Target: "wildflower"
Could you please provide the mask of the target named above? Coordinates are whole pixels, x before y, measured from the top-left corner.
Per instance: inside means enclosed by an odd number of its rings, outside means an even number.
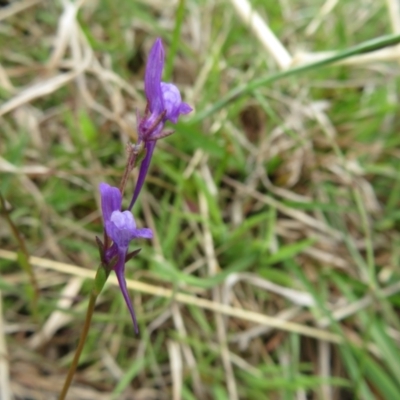
[[[118,188],[109,185],[105,183],[100,183],[99,187],[101,198],[101,204],[106,234],[112,239],[113,243],[110,248],[105,250],[105,259],[108,263],[117,255],[117,260],[113,268],[116,274],[122,294],[126,303],[132,318],[136,333],[138,333],[138,327],[136,318],[128,293],[124,276],[125,266],[129,245],[132,240],[138,238],[144,238],[149,239],[153,237],[151,229],[145,228],[137,228],[133,215],[130,211],[121,211],[122,201],[122,195]]]
[[[147,102],[145,115],[141,118],[138,113],[138,127],[137,125],[139,143],[143,142],[146,153],[144,158],[140,166],[138,179],[129,208],[131,209],[137,198],[144,183],[157,140],[172,133],[171,131],[164,131],[164,126],[167,121],[177,124],[180,115],[188,114],[192,109],[187,103],[183,102],[178,88],[173,83],[166,83],[161,81],[164,64],[165,54],[161,39],[159,37],[151,48],[148,59],[145,74],[145,91]]]

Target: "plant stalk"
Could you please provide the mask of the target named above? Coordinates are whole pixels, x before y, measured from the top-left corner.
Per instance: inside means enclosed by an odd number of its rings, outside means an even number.
[[[90,296],[84,324],[79,341],[72,363],[70,367],[62,390],[59,396],[58,400],[65,400],[67,394],[75,373],[79,362],[80,357],[84,347],[89,330],[96,302],[98,295],[93,290]]]

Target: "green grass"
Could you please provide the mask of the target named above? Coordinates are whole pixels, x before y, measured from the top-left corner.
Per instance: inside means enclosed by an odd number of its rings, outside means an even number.
[[[400,42],[400,35],[393,34],[386,2],[339,2],[310,36],[305,33],[324,1],[251,2],[292,56],[301,51],[313,52],[336,51],[325,58],[282,71],[228,1],[178,1],[175,8],[155,2],[105,0],[84,5],[75,18],[84,36],[81,49],[92,50],[101,67],[84,72],[85,82],[74,80],[0,117],[0,191],[8,208],[0,216],[0,295],[10,371],[0,361],[0,375],[11,381],[15,399],[51,397],[59,392],[79,337],[91,284],[89,280],[75,286],[67,267],[60,273],[27,262],[21,239],[30,255],[96,270],[99,260],[94,236],[103,234],[97,189],[101,180],[117,186],[126,162],[126,142],[135,141],[135,109],[144,110],[143,75],[147,53],[155,37],[161,36],[166,48],[165,79],[174,80],[195,111],[174,127],[175,134],[158,142],[147,184],[133,212],[140,225],[154,228],[155,240],[134,244],[143,251],[127,265],[126,278],[195,296],[190,304],[146,292],[130,291],[142,332],[136,337],[119,290],[110,284],[102,294],[70,394],[73,399],[93,398],[222,399],[396,399],[400,397],[399,245],[400,162],[399,158],[398,60],[338,64]],[[51,71],[48,67],[63,7],[59,4],[38,4],[3,20],[0,32],[0,101],[7,102],[31,84],[68,71],[77,54],[68,47]],[[231,306],[336,334],[333,342],[318,340],[288,328],[276,329],[243,318],[222,316],[195,299],[222,300]],[[36,348],[31,339],[63,308],[68,319],[58,317],[55,330]],[[283,294],[288,288],[311,296],[313,306],[302,306]],[[6,260],[3,250],[19,252],[19,262]],[[265,280],[278,286],[278,293],[265,289]],[[32,266],[40,293],[37,299],[31,274]],[[132,176],[126,193],[131,193],[135,184]],[[28,384],[21,371],[28,371],[32,379]],[[124,81],[109,80],[109,71]]]

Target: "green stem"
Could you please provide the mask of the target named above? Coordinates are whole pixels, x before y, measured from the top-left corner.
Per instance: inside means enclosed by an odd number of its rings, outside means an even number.
[[[340,51],[321,60],[315,62],[299,65],[283,71],[265,76],[240,85],[231,90],[223,97],[208,108],[195,114],[188,122],[188,126],[201,121],[207,117],[215,113],[230,103],[243,96],[261,87],[284,78],[325,66],[352,56],[369,52],[389,46],[394,45],[400,42],[400,34],[379,37],[365,42],[346,50]]]
[[[23,237],[14,223],[7,209],[5,199],[0,192],[0,203],[1,207],[0,211],[0,215],[3,215],[9,225],[12,233],[18,243],[19,249],[17,259],[20,265],[28,274],[33,291],[31,308],[35,319],[39,321],[38,306],[38,302],[40,290],[35,276],[33,268],[29,260],[30,256]]]
[[[368,270],[369,285],[372,290],[374,295],[376,295],[375,291],[377,290],[378,286],[376,278],[376,272],[374,252],[373,246],[373,242],[371,232],[371,228],[369,220],[361,194],[359,188],[354,188],[353,191],[355,198],[356,203],[359,213],[361,217],[362,226],[364,231],[366,248],[366,258]]]
[[[98,295],[93,291],[90,296],[89,302],[87,310],[84,324],[79,341],[72,363],[70,367],[61,393],[58,400],[64,400],[67,394],[71,383],[77,368],[80,357],[84,347],[89,330],[92,318],[94,311],[95,305]]]

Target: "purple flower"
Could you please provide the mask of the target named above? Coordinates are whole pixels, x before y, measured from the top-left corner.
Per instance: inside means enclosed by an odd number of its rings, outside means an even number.
[[[100,183],[99,187],[101,198],[101,204],[106,234],[113,240],[112,246],[106,250],[105,258],[108,263],[113,257],[118,256],[117,261],[114,268],[122,294],[127,305],[132,318],[136,333],[138,333],[138,327],[136,318],[128,293],[124,276],[125,268],[125,261],[130,243],[133,239],[140,238],[144,238],[149,239],[153,237],[152,231],[147,228],[137,228],[133,215],[130,211],[121,211],[122,201],[122,196],[118,188],[109,185],[105,183]]]
[[[180,115],[187,114],[193,110],[186,102],[182,102],[180,93],[178,88],[174,84],[161,82],[161,89],[164,102],[164,106],[166,111],[166,119],[176,124]]]
[[[173,83],[166,83],[161,81],[164,64],[165,54],[161,39],[159,37],[151,48],[148,59],[145,74],[145,91],[147,102],[146,113],[142,118],[138,117],[138,126],[137,126],[139,142],[144,142],[144,146],[146,153],[144,158],[140,166],[138,179],[129,208],[131,209],[137,198],[144,183],[149,167],[156,141],[169,133],[163,131],[164,126],[167,121],[176,124],[180,115],[187,114],[193,110],[187,103],[183,102],[178,88]]]

